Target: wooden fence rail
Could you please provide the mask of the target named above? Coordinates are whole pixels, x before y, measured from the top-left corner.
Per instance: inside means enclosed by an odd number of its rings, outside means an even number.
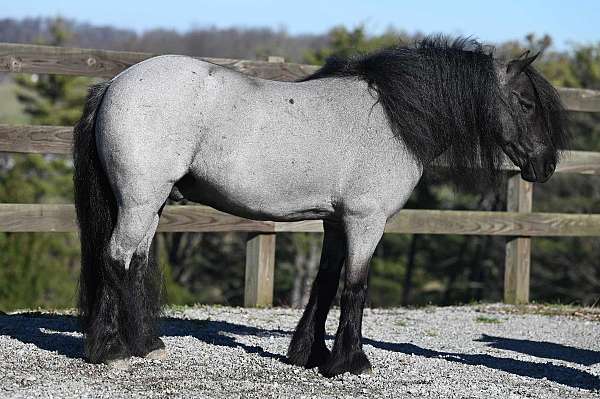
[[[73,128],[68,126],[19,125],[12,125],[0,124],[0,152],[59,154],[71,154],[73,141]],[[600,175],[600,152],[570,151],[563,154],[563,158],[556,171],[558,173],[574,173],[594,175]],[[502,167],[507,171],[518,171],[517,167],[507,160]]]
[[[424,210],[404,209],[387,222],[385,233],[484,235],[525,237],[555,236],[600,236],[600,215],[557,213],[542,213],[526,212],[527,200],[525,204],[508,212],[436,210]],[[234,216],[203,205],[171,205],[164,208],[158,231],[164,232],[249,232],[270,233],[293,232],[323,232],[321,221],[282,222],[257,221]],[[77,231],[73,204],[0,204],[0,231],[9,232],[73,232]],[[516,196],[519,190],[517,186],[509,196]],[[512,182],[521,182],[519,178]]]
[[[531,237],[548,236],[600,236],[600,215],[532,212],[532,185],[520,179],[514,166],[506,161],[504,169],[513,174],[508,181],[507,212],[420,210],[403,210],[388,222],[385,233],[488,235],[507,236],[504,291],[504,300],[509,303],[526,303],[529,299],[529,280]],[[246,253],[245,306],[269,306],[272,302],[275,238],[277,232],[322,232],[321,221],[287,222],[254,221],[227,214],[205,206],[166,206],[158,230],[165,232],[250,232]],[[58,74],[110,78],[130,66],[155,55],[147,53],[114,51],[5,43],[0,43],[0,72]],[[0,232],[72,232],[77,231],[73,204],[0,204]],[[71,154],[73,134],[71,126],[20,126],[0,125],[0,152],[62,154]],[[199,58],[261,78],[285,81],[293,81],[314,72],[317,66],[286,63],[280,57],[271,57],[270,62],[212,58]],[[565,155],[556,172],[600,175],[600,152],[572,151]],[[600,112],[600,92],[586,89],[558,88],[560,95],[569,111]]]
[[[111,78],[131,65],[157,55],[149,53],[86,49],[24,44],[0,43],[0,72],[56,74]],[[318,66],[292,63],[200,57],[196,57],[216,64],[228,67],[249,75],[271,80],[292,81],[304,77],[317,70]],[[581,89],[559,88],[562,99],[568,109],[574,111],[600,112],[600,92],[592,90]]]

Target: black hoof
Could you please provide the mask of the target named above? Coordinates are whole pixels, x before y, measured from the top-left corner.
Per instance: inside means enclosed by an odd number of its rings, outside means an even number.
[[[128,358],[132,356],[128,348],[124,345],[120,343],[114,343],[100,350],[91,350],[88,345],[86,349],[86,354],[89,362],[94,363],[103,363],[107,364],[114,361]]]
[[[304,367],[308,369],[321,366],[325,364],[330,358],[331,354],[327,348],[324,344],[318,347],[314,346],[306,363]]]
[[[298,366],[308,368],[318,367],[325,363],[330,358],[330,352],[323,343],[320,345],[313,345],[312,349],[302,349],[291,344],[287,354],[287,363]]]
[[[290,346],[286,356],[288,364],[303,367],[307,364],[310,353],[308,350],[303,351],[301,349]]]
[[[296,330],[289,345],[287,353],[287,363],[293,365],[304,367],[306,365],[311,352],[311,349],[313,342],[311,335],[306,333],[302,333],[298,330]]]
[[[143,357],[147,359],[160,360],[165,360],[168,355],[165,346],[163,342],[160,338],[156,337],[146,347],[146,352]]]
[[[323,365],[319,368],[319,372],[326,377],[332,377],[347,372],[358,375],[359,374],[372,372],[372,368],[369,360],[363,351],[355,351],[347,354],[331,355],[330,359]]]
[[[165,349],[165,345],[163,341],[159,338],[158,337],[154,337],[148,341],[145,347],[145,351],[144,355],[148,355],[147,354],[158,350]]]

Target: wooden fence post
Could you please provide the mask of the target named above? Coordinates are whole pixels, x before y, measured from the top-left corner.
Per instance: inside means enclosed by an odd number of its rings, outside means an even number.
[[[267,307],[272,306],[273,296],[274,267],[276,234],[261,234],[251,233],[248,237],[246,249],[245,283],[244,300],[244,307]]]
[[[511,237],[507,239],[506,248],[505,265],[504,288],[504,302],[511,304],[523,304],[529,302],[530,267],[531,251],[531,237]],[[533,184],[525,181],[521,179],[520,175],[517,174],[509,177],[508,183],[507,204],[507,210],[514,212],[532,212],[532,202]]]

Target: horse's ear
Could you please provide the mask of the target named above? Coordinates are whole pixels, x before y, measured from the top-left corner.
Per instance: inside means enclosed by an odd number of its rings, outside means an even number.
[[[521,73],[530,65],[531,65],[540,54],[540,52],[538,52],[532,56],[529,56],[529,50],[528,50],[517,58],[512,60],[508,62],[506,72],[509,79],[515,77]]]

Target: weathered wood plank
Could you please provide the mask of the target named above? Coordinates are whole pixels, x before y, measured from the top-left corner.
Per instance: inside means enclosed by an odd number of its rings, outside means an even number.
[[[386,233],[442,234],[516,236],[600,236],[600,214],[527,213],[513,212],[459,211],[425,210],[414,210],[408,209],[402,211],[387,223]],[[164,232],[204,232],[247,231],[268,233],[283,232],[322,232],[322,225],[320,221],[288,222],[253,221],[224,213],[205,206],[193,205],[173,205],[165,207],[158,230]],[[67,232],[76,231],[75,217],[73,205],[67,204],[0,204],[0,231],[13,232],[41,232],[46,231]]]
[[[73,128],[68,126],[19,125],[10,125],[0,124],[0,151],[22,153],[70,154],[72,152],[73,138]]]
[[[322,221],[318,220],[306,220],[308,221],[290,222],[278,222],[274,223],[274,231],[277,232],[323,232],[323,228]]]
[[[548,213],[489,212],[483,211],[452,211],[430,210],[403,210],[387,224],[385,231],[389,233],[441,234],[478,235],[515,236],[595,236],[600,234],[600,215]]]
[[[68,126],[17,125],[0,124],[0,152],[33,153],[60,154],[70,154],[72,150],[73,128]],[[565,152],[557,169],[557,173],[574,173],[594,175],[600,175],[600,152],[576,151]],[[503,164],[503,169],[513,171],[519,169],[508,160]]]
[[[387,223],[385,233],[418,234],[447,234],[470,235],[523,236],[600,236],[600,215],[592,214],[534,213],[474,211],[424,210],[406,209],[401,211]],[[322,223],[318,221],[303,221],[301,222],[274,222],[274,232],[323,232]]]
[[[246,253],[244,303],[244,307],[266,307],[272,305],[273,297],[275,251],[276,234],[251,234],[248,239]]]
[[[595,112],[600,112],[600,91],[586,89],[564,88],[558,88],[558,91],[563,102],[566,108],[570,111]]]
[[[10,72],[41,73],[111,78],[128,67],[158,54],[90,49],[73,48],[24,44],[0,43],[0,71]],[[316,66],[289,63],[202,57],[195,57],[209,62],[228,67],[249,75],[271,80],[292,81],[305,76],[316,70]]]
[[[533,201],[533,184],[524,180],[518,174],[512,176],[508,179],[507,196],[507,211],[512,212],[526,212],[528,213],[532,211]]]
[[[505,252],[504,296],[504,302],[510,304],[524,304],[529,303],[530,269],[531,261],[531,238],[526,237],[510,237],[507,241]]]
[[[10,204],[2,203],[0,206],[0,231],[7,232],[71,232],[76,231],[76,220],[74,206],[70,204]]]
[[[132,65],[158,54],[134,52],[58,47],[38,45],[6,43],[0,43],[0,71],[11,72],[61,74],[69,75],[88,76],[110,78]],[[273,80],[292,81],[303,77],[317,70],[319,66],[280,62],[271,62],[201,57],[195,57],[217,64],[229,67],[249,75]],[[566,88],[558,88],[559,92],[568,110],[576,111],[600,112],[600,91]]]
[[[158,230],[162,232],[218,232],[237,231],[274,232],[273,222],[254,221],[227,214],[205,206],[176,206],[165,207]],[[70,204],[0,204],[0,231],[13,232],[72,232],[77,230],[74,206]]]
[[[506,247],[505,266],[504,289],[504,302],[512,304],[521,304],[529,302],[530,267],[531,251],[531,238],[527,237],[512,237],[507,240]],[[509,212],[528,213],[532,211],[533,197],[533,184],[525,181],[518,175],[512,175],[508,181],[507,209]]]
[[[159,224],[158,231],[165,232],[220,232],[237,231],[260,232],[274,232],[273,222],[265,221],[256,221],[247,219],[221,212],[206,206],[197,206],[191,205],[183,206],[176,205],[165,207]]]
[[[561,158],[556,170],[555,173],[569,173],[591,175],[600,175],[600,152],[582,151],[563,151],[561,154]],[[512,163],[507,157],[504,157],[504,161],[502,165],[502,170],[509,171],[519,171],[519,168]],[[446,166],[442,163],[435,162],[435,166],[440,167]]]
[[[600,175],[600,152],[582,151],[569,151],[563,153],[555,173],[574,173],[590,175]]]
[[[104,50],[71,48],[39,45],[4,43],[0,43],[0,71],[14,72],[63,74],[68,75],[105,77],[111,77],[130,66],[152,56],[152,54],[135,52],[112,51]]]

